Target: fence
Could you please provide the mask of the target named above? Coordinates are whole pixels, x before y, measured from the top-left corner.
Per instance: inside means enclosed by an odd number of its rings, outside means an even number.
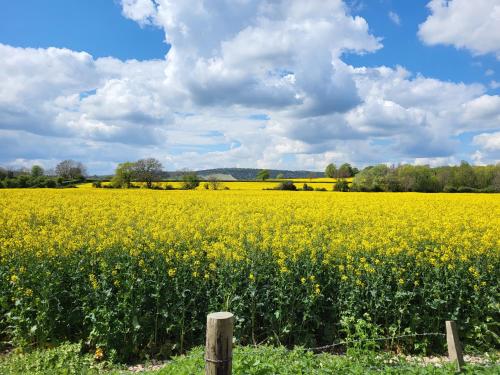
[[[207,315],[207,322],[205,356],[205,375],[230,375],[232,372],[232,355],[234,315],[229,312],[218,312]],[[446,336],[448,351],[448,356],[450,361],[456,363],[457,370],[461,372],[464,362],[462,350],[458,335],[458,329],[455,321],[446,321],[446,334],[442,333],[419,333],[379,338],[362,340],[342,341],[328,345],[310,348],[304,348],[305,351],[323,351],[344,345],[372,341],[379,341],[392,340],[410,337],[431,336]]]

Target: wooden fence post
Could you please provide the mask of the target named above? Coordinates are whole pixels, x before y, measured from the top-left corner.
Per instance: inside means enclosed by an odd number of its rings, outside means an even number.
[[[233,324],[234,318],[232,313],[226,312],[218,312],[207,315],[206,345],[205,356],[205,375],[231,375],[232,371],[232,351],[233,329]]]
[[[458,331],[457,326],[455,321],[446,321],[446,334],[449,358],[451,362],[456,362],[458,371],[461,371],[464,364],[464,362],[462,350],[458,335]]]

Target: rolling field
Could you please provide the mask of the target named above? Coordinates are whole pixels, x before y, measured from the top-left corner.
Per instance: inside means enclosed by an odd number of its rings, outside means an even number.
[[[236,316],[235,336],[240,344],[267,342],[289,345],[320,345],[344,338],[443,331],[444,320],[457,319],[461,325],[463,342],[481,348],[497,347],[500,267],[500,196],[483,194],[309,193],[267,191],[234,191],[174,191],[83,189],[49,190],[38,189],[0,190],[0,329],[2,341],[12,346],[49,346],[61,341],[84,341],[88,348],[121,359],[142,357],[147,354],[170,355],[202,343],[206,312],[217,310],[231,310]],[[444,350],[444,339],[436,336],[388,343],[391,349],[419,352]]]

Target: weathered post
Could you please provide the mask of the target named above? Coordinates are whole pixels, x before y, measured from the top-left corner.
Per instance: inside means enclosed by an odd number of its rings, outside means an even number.
[[[234,318],[232,313],[228,312],[218,312],[207,315],[206,345],[205,356],[205,375],[231,375],[232,371],[232,351],[233,329],[233,324]]]
[[[455,321],[446,321],[446,334],[449,358],[451,362],[456,362],[458,371],[461,371],[464,364],[464,362],[462,350],[458,335],[458,331],[457,326]]]

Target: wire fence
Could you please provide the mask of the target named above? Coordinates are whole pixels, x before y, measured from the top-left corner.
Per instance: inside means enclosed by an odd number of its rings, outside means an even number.
[[[345,345],[362,343],[366,342],[387,341],[393,341],[405,338],[416,337],[435,336],[439,336],[446,337],[445,333],[416,333],[414,334],[408,334],[392,336],[371,338],[354,340],[347,340],[327,345],[320,346],[316,347],[306,348],[300,348],[306,351],[325,351],[336,347]]]

